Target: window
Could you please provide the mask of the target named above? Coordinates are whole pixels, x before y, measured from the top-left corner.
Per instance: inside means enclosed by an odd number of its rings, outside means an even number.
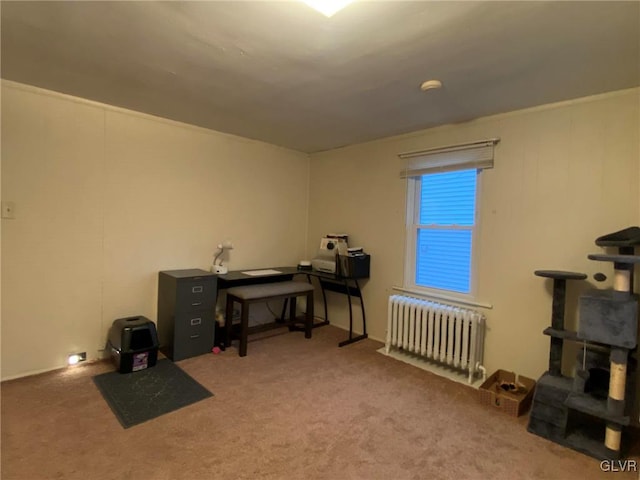
[[[404,288],[417,291],[429,291],[433,294],[471,300],[474,295],[474,252],[478,228],[476,210],[479,174],[485,169],[493,168],[494,147],[500,139],[492,139],[483,141],[400,154],[400,158],[407,160],[406,167],[400,176],[408,181],[406,256]]]
[[[410,233],[414,254],[412,263],[411,282],[415,287],[431,288],[465,294],[471,293],[473,241],[475,225],[476,190],[478,171],[474,169],[422,175],[414,179],[414,197],[413,216]]]

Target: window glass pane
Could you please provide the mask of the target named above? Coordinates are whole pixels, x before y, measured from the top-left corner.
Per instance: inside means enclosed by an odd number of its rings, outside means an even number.
[[[454,291],[462,293],[470,293],[472,230],[424,229],[419,229],[418,233],[416,253],[416,285],[427,287]]]
[[[465,170],[423,175],[421,179],[421,203],[419,211],[419,225],[449,225],[470,226],[474,225],[477,169]]]

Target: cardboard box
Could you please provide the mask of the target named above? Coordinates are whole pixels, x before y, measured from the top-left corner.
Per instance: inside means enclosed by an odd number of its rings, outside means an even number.
[[[482,404],[496,408],[512,416],[516,417],[524,413],[529,409],[532,400],[536,382],[532,379],[503,370],[498,370],[489,377],[479,388],[480,400]]]

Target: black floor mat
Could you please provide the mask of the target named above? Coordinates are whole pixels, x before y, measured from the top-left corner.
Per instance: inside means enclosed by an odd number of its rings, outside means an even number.
[[[114,413],[125,429],[212,396],[213,394],[196,381],[171,361],[167,359],[160,359],[155,366],[141,371],[123,374],[116,371],[95,376],[93,380]]]

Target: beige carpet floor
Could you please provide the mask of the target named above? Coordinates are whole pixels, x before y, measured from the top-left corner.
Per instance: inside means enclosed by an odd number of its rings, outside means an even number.
[[[338,349],[337,344],[347,333],[331,326],[313,330],[313,339],[305,340],[302,333],[283,330],[250,340],[247,357],[239,358],[235,348],[178,362],[184,370],[212,392],[215,396],[128,429],[123,429],[92,381],[92,376],[115,368],[108,362],[98,362],[2,383],[1,388],[1,463],[3,480],[75,479],[88,480],[115,479],[193,480],[220,479],[557,479],[639,478],[637,473],[601,473],[598,461],[526,432],[526,417],[513,418],[479,404],[477,391],[377,353],[380,343],[369,340]],[[632,457],[638,459],[638,442],[634,442]]]

